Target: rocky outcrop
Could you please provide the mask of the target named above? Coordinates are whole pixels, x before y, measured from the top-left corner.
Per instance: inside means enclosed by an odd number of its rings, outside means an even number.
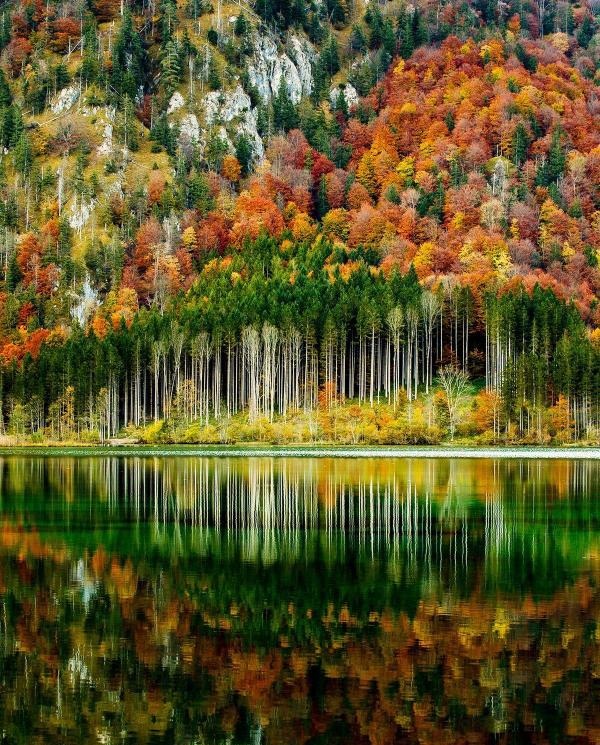
[[[291,100],[296,103],[305,95],[309,95],[312,91],[313,83],[311,62],[315,57],[314,49],[308,42],[296,36],[291,36],[288,41],[289,53],[279,53],[276,43],[268,36],[255,36],[253,56],[248,68],[248,75],[250,82],[257,90],[262,100],[266,102],[277,94],[282,82],[286,83]]]
[[[180,109],[184,107],[185,101],[183,97],[180,93],[176,91],[171,97],[168,106],[167,111],[167,115],[171,115]]]
[[[80,294],[74,296],[74,302],[71,308],[71,316],[84,328],[93,315],[99,303],[98,292],[92,287],[88,276],[86,276]]]
[[[215,91],[208,93],[203,100],[206,124],[212,126],[220,124],[230,128],[232,136],[243,134],[249,139],[252,145],[254,157],[258,160],[262,159],[264,152],[264,146],[257,129],[257,112],[252,107],[250,98],[239,84],[234,90],[229,92]],[[231,142],[231,137],[226,132],[226,141]]]
[[[347,108],[350,109],[358,103],[359,99],[359,95],[354,86],[349,83],[331,88],[329,96],[331,104],[335,107],[339,100],[340,93],[343,93]]]
[[[114,131],[114,124],[116,115],[116,111],[114,107],[107,107],[97,114],[97,121],[102,128],[103,138],[97,150],[98,154],[102,156],[109,156],[112,154],[114,145],[113,139]]]
[[[80,200],[75,200],[75,203],[71,205],[70,212],[68,219],[69,226],[74,230],[81,231],[88,221],[93,211],[95,204],[95,200],[86,201],[84,198]]]
[[[80,92],[79,88],[75,86],[70,86],[63,89],[56,95],[51,103],[51,111],[55,114],[60,114],[67,111],[76,103],[79,98]]]
[[[236,89],[230,92],[218,91],[212,91],[205,96],[203,102],[207,126],[220,122],[228,123],[238,118],[245,118],[252,109],[250,98],[239,84]]]
[[[103,138],[101,143],[98,147],[97,151],[99,155],[106,156],[110,155],[112,151],[113,147],[113,127],[112,123],[108,123],[104,125],[103,132]]]
[[[187,139],[188,141],[196,143],[200,142],[200,126],[197,118],[195,114],[186,114],[181,120],[179,126],[179,139]]]
[[[304,96],[309,95],[313,89],[312,63],[316,58],[315,50],[307,40],[295,35],[289,35],[285,51],[281,51],[270,36],[255,34],[253,38],[253,53],[247,68],[250,84],[254,87],[265,104],[279,91],[282,82],[286,83],[291,100],[297,103]],[[239,83],[234,90],[228,91],[211,91],[203,97],[201,106],[206,129],[215,128],[219,134],[232,149],[241,133],[251,141],[254,158],[260,161],[264,156],[264,146],[257,128],[257,109],[253,108],[251,98]],[[185,113],[185,99],[176,91],[168,103],[167,114],[179,122],[179,143],[192,143],[201,147],[205,144],[205,133],[195,113]]]
[[[298,73],[302,86],[302,95],[311,95],[314,86],[312,66],[315,61],[317,56],[315,50],[308,41],[296,36],[291,36],[288,43],[289,49],[289,56],[294,63]]]

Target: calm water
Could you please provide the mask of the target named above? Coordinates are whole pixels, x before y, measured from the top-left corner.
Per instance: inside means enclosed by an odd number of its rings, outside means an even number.
[[[216,459],[187,457],[0,458],[0,743],[322,744],[459,743],[598,743],[600,735],[600,467],[599,461],[472,460]]]

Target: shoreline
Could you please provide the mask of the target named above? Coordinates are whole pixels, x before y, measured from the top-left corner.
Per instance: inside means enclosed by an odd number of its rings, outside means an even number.
[[[179,457],[188,456],[223,458],[269,457],[284,458],[323,458],[334,457],[342,459],[370,458],[409,459],[442,459],[446,458],[465,459],[577,459],[600,460],[600,447],[574,445],[558,447],[532,446],[465,447],[459,446],[374,446],[296,445],[292,446],[232,445],[215,446],[177,445],[37,445],[22,445],[0,446],[0,456],[39,456],[104,457],[108,456],[127,457]]]

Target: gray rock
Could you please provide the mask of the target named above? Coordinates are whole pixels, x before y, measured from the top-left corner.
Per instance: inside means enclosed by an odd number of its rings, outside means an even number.
[[[273,39],[266,36],[255,36],[253,41],[254,49],[252,60],[248,66],[248,74],[250,82],[257,90],[262,100],[266,102],[276,95],[282,82],[286,83],[291,100],[296,103],[305,95],[311,94],[313,83],[311,61],[315,55],[314,51],[309,43],[296,36],[291,36],[289,40],[289,48],[290,54],[280,53]]]
[[[172,114],[182,108],[185,104],[184,98],[180,93],[176,91],[171,97],[168,106],[167,111],[167,115]]]
[[[76,102],[79,98],[80,92],[78,87],[74,86],[70,86],[63,89],[56,95],[51,104],[51,111],[55,114],[59,114],[68,111]]]
[[[230,133],[222,126],[220,131],[221,135],[233,151],[232,138],[243,133],[251,141],[254,158],[260,160],[264,155],[264,147],[257,129],[257,115],[256,110],[252,109],[250,97],[239,84],[233,91],[214,91],[207,94],[203,101],[207,127],[219,124],[224,125],[229,125]]]
[[[293,61],[297,69],[302,86],[302,91],[303,95],[311,95],[314,84],[312,70],[312,65],[317,56],[314,49],[310,43],[306,40],[296,36],[289,37],[289,55]]]
[[[76,200],[70,209],[70,214],[68,218],[68,223],[73,230],[81,230],[87,223],[92,213],[96,201],[92,198],[90,201],[82,200]]]
[[[187,139],[189,141],[197,143],[200,141],[200,127],[196,115],[192,114],[187,114],[182,119],[180,123],[179,138]]]
[[[251,110],[251,100],[239,84],[235,90],[229,92],[221,91],[212,91],[205,96],[203,102],[207,124],[211,125],[217,122],[223,122],[227,123],[233,121],[234,119],[246,117]]]
[[[339,98],[340,92],[343,92],[347,107],[350,109],[359,102],[359,96],[355,88],[349,82],[344,85],[336,86],[330,90],[329,98],[332,105],[335,106]]]

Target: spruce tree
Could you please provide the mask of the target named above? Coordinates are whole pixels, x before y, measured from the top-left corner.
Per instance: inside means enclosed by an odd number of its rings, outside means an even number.
[[[512,139],[512,159],[515,165],[519,166],[526,160],[529,143],[529,136],[525,127],[522,122],[519,122],[516,127]]]
[[[577,41],[580,46],[584,48],[587,48],[595,34],[595,28],[596,24],[595,19],[586,12],[577,33]]]
[[[0,109],[5,108],[10,106],[12,102],[12,94],[9,86],[4,72],[2,68],[0,68]]]
[[[182,72],[181,68],[180,51],[177,43],[174,39],[170,39],[164,47],[163,55],[161,61],[161,75],[162,81],[166,95],[170,98],[173,93],[176,89],[181,79]]]
[[[320,59],[321,64],[324,70],[331,79],[339,70],[340,66],[339,55],[337,41],[334,35],[330,34],[321,52]]]
[[[298,122],[298,115],[294,104],[291,99],[286,82],[282,80],[277,94],[273,100],[273,121],[275,130],[280,130],[286,132],[296,127]]]
[[[236,143],[235,150],[236,157],[240,164],[243,176],[247,176],[249,173],[251,168],[253,157],[253,151],[252,144],[249,138],[246,134],[242,133],[239,137]]]
[[[17,261],[16,252],[12,252],[7,270],[6,282],[8,291],[10,292],[14,292],[22,279],[22,275]]]
[[[325,175],[322,175],[318,186],[316,198],[316,213],[318,218],[322,219],[325,214],[329,211],[329,204],[327,198],[327,192]]]

